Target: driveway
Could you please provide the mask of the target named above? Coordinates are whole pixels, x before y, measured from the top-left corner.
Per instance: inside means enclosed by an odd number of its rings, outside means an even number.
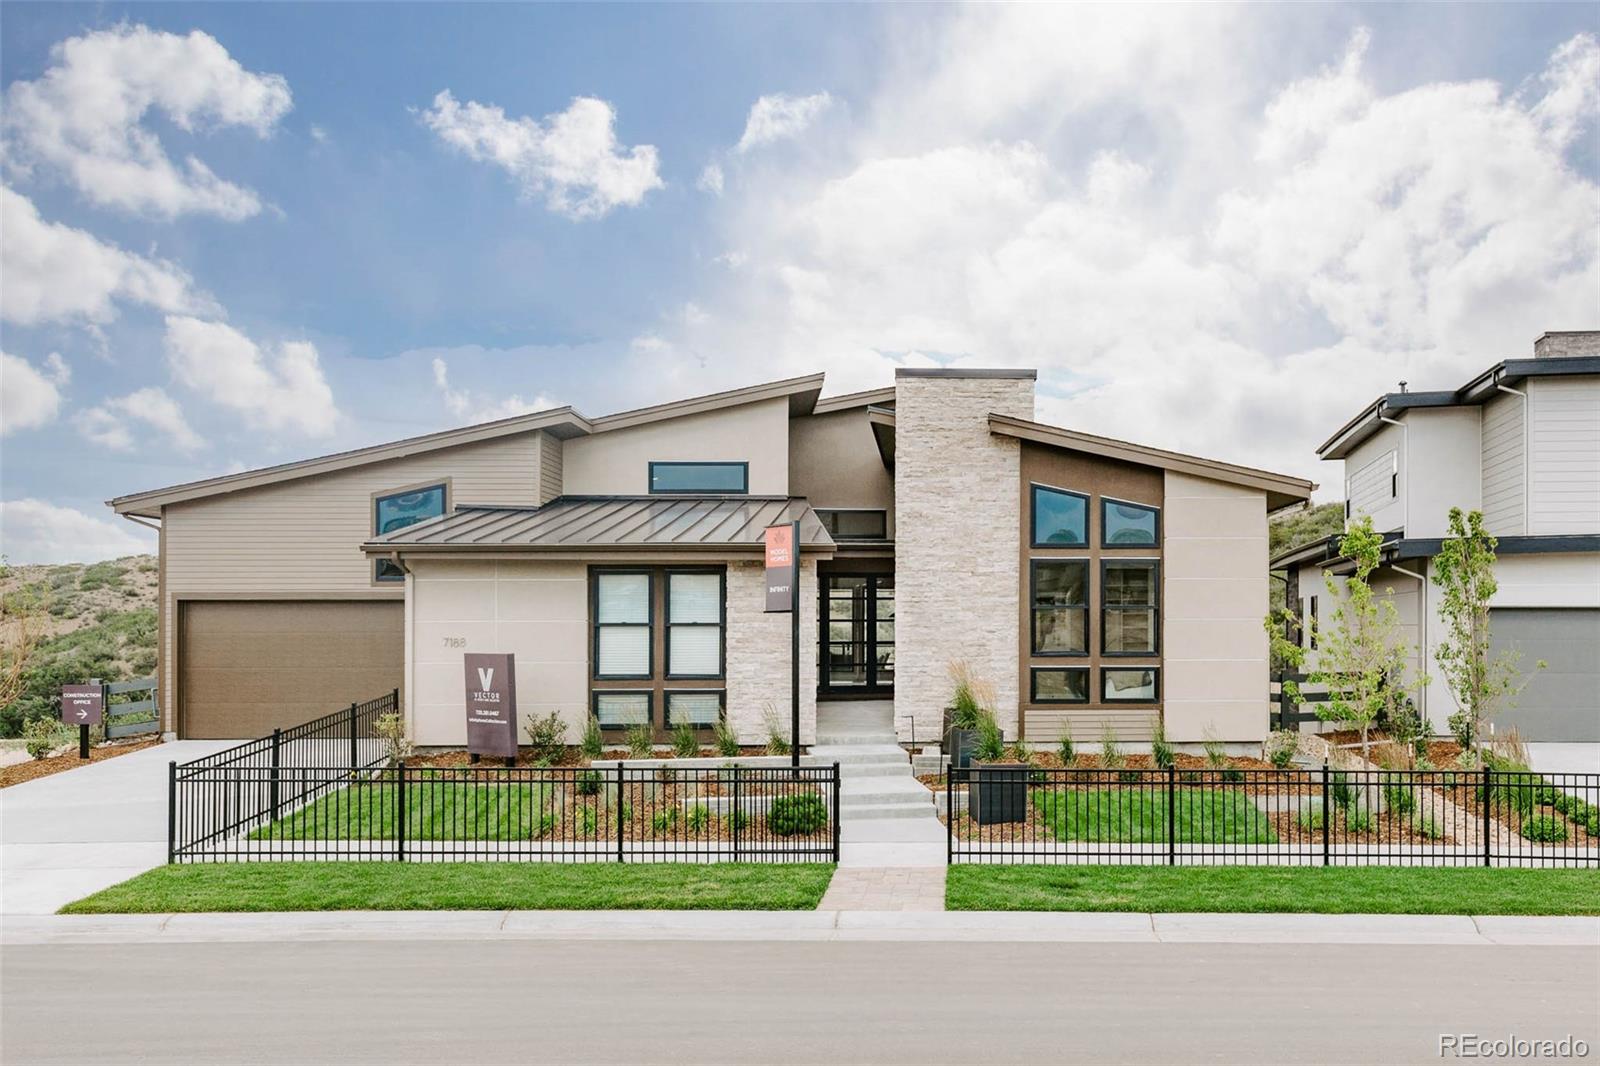
[[[50,914],[66,903],[161,864],[166,860],[168,762],[194,759],[229,746],[231,741],[180,741],[160,745],[0,790],[0,914]]]

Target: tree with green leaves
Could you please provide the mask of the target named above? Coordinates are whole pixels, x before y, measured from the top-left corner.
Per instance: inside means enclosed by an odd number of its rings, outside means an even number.
[[[1412,698],[1429,679],[1420,670],[1408,677],[1407,660],[1416,649],[1402,641],[1397,611],[1387,589],[1382,597],[1372,587],[1371,576],[1381,563],[1382,536],[1373,527],[1370,516],[1364,516],[1341,538],[1340,553],[1354,564],[1354,572],[1347,576],[1341,593],[1331,572],[1324,573],[1335,606],[1329,625],[1318,629],[1318,660],[1307,680],[1325,687],[1329,697],[1316,708],[1321,719],[1355,726],[1360,729],[1362,759],[1369,756],[1369,736],[1372,725],[1380,719],[1394,720],[1407,713]]]
[[[1500,709],[1511,706],[1526,683],[1520,669],[1522,654],[1513,648],[1491,655],[1490,604],[1498,588],[1494,573],[1497,539],[1484,529],[1482,512],[1452,508],[1449,514],[1449,534],[1433,561],[1433,580],[1441,593],[1439,612],[1446,634],[1433,653],[1439,670],[1459,710],[1449,717],[1450,728],[1464,749],[1470,747],[1479,737],[1482,722]],[[1541,659],[1534,669],[1546,667]]]

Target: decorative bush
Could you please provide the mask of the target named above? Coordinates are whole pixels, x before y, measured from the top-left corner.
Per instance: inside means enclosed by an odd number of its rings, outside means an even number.
[[[690,809],[686,818],[687,828],[694,833],[703,832],[710,823],[710,815],[707,806],[699,803]]]
[[[1521,836],[1530,841],[1540,843],[1565,843],[1569,837],[1566,825],[1561,819],[1548,815],[1540,815],[1523,819],[1521,827]]]
[[[1537,805],[1542,806],[1556,807],[1560,798],[1563,794],[1552,784],[1546,782],[1535,789],[1535,801]]]
[[[40,718],[29,721],[24,729],[25,748],[29,756],[36,760],[44,759],[56,745],[59,739],[56,723],[49,719]]]
[[[740,754],[740,747],[737,735],[727,724],[725,720],[719,720],[714,728],[713,735],[714,744],[719,755],[726,758],[734,758]]]
[[[373,729],[382,743],[389,765],[398,765],[414,753],[414,746],[408,737],[404,715],[397,713],[386,713],[377,717],[374,721]]]
[[[1325,823],[1324,812],[1318,807],[1305,806],[1300,809],[1296,816],[1296,824],[1301,830],[1308,831],[1321,830]]]
[[[587,720],[580,744],[580,751],[585,758],[592,760],[600,757],[604,751],[604,741],[600,726],[596,718],[590,716]]]
[[[1175,754],[1172,745],[1166,738],[1162,721],[1158,719],[1152,733],[1151,744],[1152,760],[1154,765],[1161,769],[1171,769],[1175,764]]]
[[[1419,814],[1411,822],[1412,829],[1419,835],[1430,840],[1438,840],[1443,839],[1445,833],[1434,818],[1425,814]]]
[[[1227,754],[1224,742],[1208,727],[1204,734],[1202,745],[1206,761],[1209,767],[1213,769],[1221,769],[1227,765]]]
[[[1239,769],[1230,767],[1222,769],[1221,774],[1221,780],[1226,783],[1241,783],[1246,779],[1243,771]]]
[[[587,836],[594,836],[597,830],[598,819],[594,808],[585,806],[578,808],[578,829],[581,834]]]
[[[652,831],[658,834],[665,833],[677,825],[678,810],[675,806],[655,811],[651,820]]]
[[[1005,758],[1005,748],[1002,731],[992,713],[985,711],[980,717],[977,729],[978,736],[974,751],[975,756],[979,762],[999,762]]]
[[[749,826],[749,815],[745,812],[741,810],[734,810],[728,816],[726,820],[730,830],[736,830],[741,831]]]
[[[1063,765],[1069,767],[1074,766],[1076,762],[1076,753],[1071,736],[1064,733],[1058,744],[1058,756]]]
[[[1102,766],[1107,769],[1121,769],[1126,761],[1111,725],[1107,724],[1102,730],[1101,741],[1101,758]]]
[[[1564,792],[1557,792],[1550,804],[1557,812],[1581,819],[1583,802],[1576,797]],[[1580,810],[1574,811],[1575,806]]]
[[[1387,807],[1396,816],[1410,815],[1416,808],[1416,798],[1412,787],[1396,777],[1384,776],[1382,790]]]
[[[674,728],[672,735],[672,747],[674,755],[678,758],[693,758],[699,754],[700,746],[698,734],[693,726],[687,723],[681,723]]]
[[[1330,777],[1329,793],[1332,803],[1336,806],[1342,808],[1352,807],[1355,801],[1355,791],[1350,783],[1348,774],[1342,771],[1333,771]]]
[[[1346,830],[1351,833],[1365,832],[1371,829],[1372,823],[1370,815],[1366,809],[1353,805],[1346,808],[1345,823]]]
[[[650,758],[654,752],[654,738],[651,726],[645,722],[629,727],[626,736],[626,743],[630,756],[634,758]]]
[[[768,826],[774,834],[781,836],[815,833],[827,825],[827,807],[822,797],[813,793],[794,795],[777,797],[772,802],[767,813]]]
[[[1591,807],[1584,821],[1584,827],[1587,833],[1592,837],[1600,837],[1600,809]]]
[[[1013,761],[1019,762],[1025,764],[1030,763],[1032,753],[1030,747],[1025,740],[1019,737],[1012,745],[1011,754]]]
[[[565,746],[566,726],[558,711],[553,711],[543,718],[531,714],[526,717],[524,729],[528,737],[531,754],[535,761],[552,761],[561,754]]]
[[[1285,769],[1291,764],[1298,749],[1299,735],[1297,731],[1287,730],[1276,730],[1269,735],[1264,745],[1266,758],[1274,767]]]
[[[603,781],[603,777],[600,771],[589,769],[578,771],[575,781],[576,792],[584,796],[594,796],[600,793]]]

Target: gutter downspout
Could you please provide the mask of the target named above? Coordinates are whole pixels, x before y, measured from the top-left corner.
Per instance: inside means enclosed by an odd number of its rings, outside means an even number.
[[[1494,387],[1499,391],[1520,397],[1522,401],[1523,415],[1523,450],[1524,466],[1523,489],[1523,531],[1525,535],[1530,529],[1531,515],[1529,511],[1531,500],[1531,424],[1529,396],[1527,392],[1499,384],[1497,373]]]
[[[1378,416],[1380,422],[1400,427],[1402,434],[1402,448],[1404,468],[1407,475],[1407,492],[1402,501],[1402,536],[1409,535],[1409,498],[1410,494],[1409,477],[1409,432],[1407,424],[1399,420],[1390,418],[1380,412]]]
[[[412,572],[405,563],[399,549],[388,553],[389,561],[406,575],[403,605],[403,639],[405,644],[403,670],[404,692],[404,703],[400,710],[408,736],[414,739],[416,735],[416,725],[410,713],[410,694],[415,691],[413,674],[415,657],[413,644],[414,622],[414,602]]]
[[[1414,578],[1419,582],[1419,604],[1420,654],[1419,671],[1426,675],[1430,657],[1430,650],[1428,642],[1428,620],[1431,610],[1428,600],[1428,580],[1424,575],[1391,563],[1389,568],[1397,573]],[[1428,686],[1424,685],[1418,688],[1419,710],[1431,733],[1433,726],[1427,708],[1427,696]]]
[[[156,524],[130,513],[125,513],[120,516],[127,520],[155,531],[160,532],[162,528],[161,525]]]

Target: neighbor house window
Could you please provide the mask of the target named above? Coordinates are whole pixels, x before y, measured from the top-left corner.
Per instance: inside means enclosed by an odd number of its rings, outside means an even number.
[[[669,730],[685,724],[697,729],[713,729],[721,719],[724,693],[720,691],[680,691],[668,690],[666,694],[666,725]]]
[[[1102,544],[1107,547],[1155,547],[1159,542],[1159,510],[1155,507],[1102,498]]]
[[[1102,563],[1102,652],[1106,655],[1155,655],[1158,647],[1159,615],[1159,563],[1155,560],[1105,559]]]
[[[651,705],[652,693],[645,691],[600,691],[594,693],[594,714],[600,726],[604,729],[624,730],[639,725],[648,725],[651,721]]]
[[[1032,652],[1037,655],[1083,655],[1088,653],[1088,561],[1081,559],[1068,560],[1036,559],[1032,561]]]
[[[650,462],[649,467],[649,491],[653,494],[743,494],[748,492],[748,462]]]
[[[1307,614],[1308,624],[1306,629],[1309,650],[1317,650],[1318,631],[1317,627],[1318,613],[1318,597],[1313,595],[1309,597],[1309,609]]]
[[[669,572],[667,576],[667,678],[716,678],[722,675],[724,572]]]
[[[1081,494],[1034,484],[1032,488],[1032,544],[1036,547],[1086,547],[1088,543],[1089,496]]]
[[[887,519],[885,510],[859,509],[819,509],[815,512],[827,532],[836,540],[881,540],[887,538]]]
[[[1159,670],[1155,668],[1118,668],[1102,668],[1102,701],[1107,703],[1124,702],[1153,703],[1159,699]]]
[[[1032,668],[1031,673],[1031,703],[1087,703],[1090,697],[1089,669],[1085,667],[1065,668]]]
[[[447,509],[447,485],[440,483],[373,497],[373,535],[380,536],[444,514]],[[404,572],[390,560],[380,558],[375,561],[374,578],[379,581],[404,581]]]
[[[643,679],[652,676],[652,573],[646,572],[606,572],[596,574],[593,593],[594,641],[594,676],[599,679]]]

